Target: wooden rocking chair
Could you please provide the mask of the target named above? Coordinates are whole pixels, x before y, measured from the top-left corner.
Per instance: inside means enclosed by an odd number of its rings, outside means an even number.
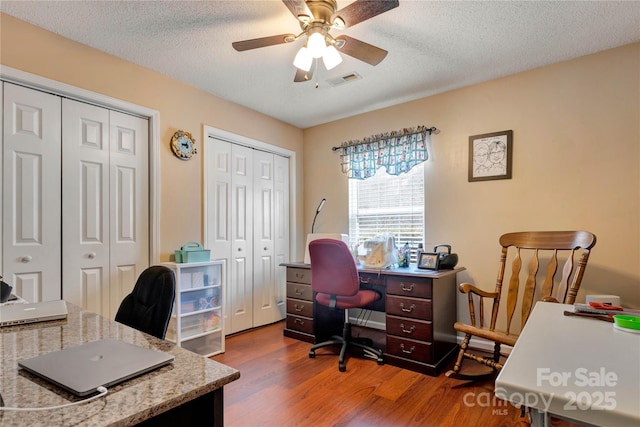
[[[520,232],[504,234],[498,239],[502,247],[495,292],[484,291],[468,283],[459,284],[459,290],[468,295],[471,325],[456,321],[454,326],[456,330],[465,334],[454,368],[446,373],[447,377],[469,380],[487,379],[496,374],[502,367],[500,350],[502,344],[512,346],[516,343],[519,332],[512,331],[512,320],[517,306],[521,306],[521,323],[520,330],[524,327],[535,301],[547,301],[573,304],[581,283],[591,249],[596,244],[596,237],[592,233],[584,231],[544,231],[540,232]],[[468,348],[472,336],[495,342],[492,357],[486,357],[470,352]],[[465,357],[493,368],[488,373],[474,374],[465,374],[461,372],[462,361]],[[507,316],[502,322],[507,324],[498,323],[498,318],[503,280],[510,259],[511,273],[506,292],[506,309],[500,312]],[[521,269],[527,258],[530,258],[524,284],[524,289],[520,292],[520,277]],[[489,326],[485,325],[485,299],[492,304]],[[536,293],[538,271],[546,272],[541,290]],[[565,260],[561,279],[555,284],[559,262]],[[544,270],[539,267],[541,263],[547,265]],[[497,325],[504,329],[498,331]]]

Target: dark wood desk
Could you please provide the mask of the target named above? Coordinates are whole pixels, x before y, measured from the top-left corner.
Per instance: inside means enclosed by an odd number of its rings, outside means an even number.
[[[105,338],[114,338],[140,346],[166,352],[175,356],[175,360],[172,364],[114,386],[110,387],[107,395],[87,403],[60,409],[32,412],[0,411],[0,426],[33,426],[38,425],[61,426],[127,426],[136,424],[160,426],[183,425],[223,425],[223,386],[239,378],[240,374],[237,370],[181,348],[170,342],[161,340],[67,303],[69,313],[67,319],[20,326],[5,327],[0,329],[0,390],[6,407],[44,407],[61,405],[81,400],[62,389],[18,368],[18,360]]]
[[[385,363],[434,376],[439,374],[458,348],[454,326],[457,316],[456,296],[457,292],[456,273],[464,269],[434,271],[417,269],[414,264],[409,267],[380,270],[361,268],[359,272],[361,287],[378,291],[384,297],[366,308],[385,313],[384,329],[380,331],[354,327],[354,336],[370,337],[378,348],[383,348]],[[330,309],[314,302],[314,296],[311,287],[311,273],[309,264],[299,263],[286,263],[287,271],[287,317],[284,335],[312,343],[320,342],[332,335],[340,335],[344,316],[342,311]]]

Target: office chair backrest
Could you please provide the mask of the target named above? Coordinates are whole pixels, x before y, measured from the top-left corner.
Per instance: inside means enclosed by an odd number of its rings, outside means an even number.
[[[169,322],[173,306],[175,294],[175,276],[173,271],[165,266],[151,266],[143,271],[139,277],[132,292],[124,298],[115,316],[116,321],[159,338],[164,339]]]
[[[344,241],[333,239],[317,239],[309,243],[309,249],[311,264],[311,283],[314,291],[335,295],[346,296],[352,296],[357,294],[359,290],[359,278],[354,257]]]

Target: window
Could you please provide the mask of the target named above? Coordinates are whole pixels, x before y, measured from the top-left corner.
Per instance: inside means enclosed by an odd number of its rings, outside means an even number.
[[[398,248],[408,242],[412,250],[412,262],[416,262],[415,248],[423,242],[424,230],[424,162],[412,168],[409,172],[396,176],[388,175],[383,168],[379,169],[374,176],[365,180],[349,179],[349,229],[350,243],[352,247],[378,234],[385,232],[392,233],[395,237]]]

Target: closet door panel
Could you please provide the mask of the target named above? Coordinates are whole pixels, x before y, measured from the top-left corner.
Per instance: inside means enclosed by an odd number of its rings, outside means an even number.
[[[82,289],[82,307],[90,311],[97,313],[101,313],[103,306],[103,284],[105,280],[105,273],[103,268],[98,267],[96,268],[84,268],[79,271],[80,277],[79,283],[81,283]]]
[[[109,317],[109,191],[109,110],[71,100],[63,99],[62,133],[63,137],[62,152],[64,173],[62,182],[63,190],[63,229],[62,256],[63,297],[70,302],[105,316]]]
[[[110,281],[110,310],[109,315],[113,320],[121,302],[132,290],[139,275],[149,264],[149,235],[148,220],[149,216],[148,177],[148,120],[110,110],[110,130],[109,135],[110,145],[109,203],[110,233],[109,239],[110,257],[109,273]]]
[[[274,293],[276,304],[278,308],[280,319],[286,318],[286,267],[280,265],[290,261],[290,253],[289,249],[290,235],[289,228],[290,224],[289,217],[289,159],[275,154],[274,159],[274,230],[275,286]]]
[[[274,154],[263,152],[255,149],[254,156],[254,198],[255,202],[254,211],[254,284],[253,288],[254,320],[254,326],[260,326],[282,319],[276,298],[275,266],[274,249],[275,245],[274,194]]]
[[[206,241],[215,259],[223,261],[222,269],[223,293],[225,299],[224,322],[225,334],[231,333],[232,327],[229,314],[232,300],[230,293],[232,271],[230,262],[231,248],[231,192],[231,172],[232,156],[231,151],[232,145],[228,142],[215,139],[206,146],[207,154],[211,149],[211,155],[204,156],[207,162],[207,169],[211,174],[206,200],[208,218],[205,225],[206,231]]]
[[[17,294],[30,301],[61,299],[60,262],[59,258],[61,239],[60,194],[61,101],[59,97],[8,83],[4,83],[3,111],[2,184],[2,227],[3,231],[2,246],[2,272],[6,281],[14,286]]]
[[[227,293],[230,297],[229,311],[230,327],[226,332],[230,333],[248,329],[254,326],[253,321],[253,303],[252,298],[254,277],[253,272],[253,208],[252,150],[244,146],[233,145],[231,152],[231,171],[232,199],[230,216],[231,220],[231,254],[230,263],[232,267],[230,280],[228,284]]]

